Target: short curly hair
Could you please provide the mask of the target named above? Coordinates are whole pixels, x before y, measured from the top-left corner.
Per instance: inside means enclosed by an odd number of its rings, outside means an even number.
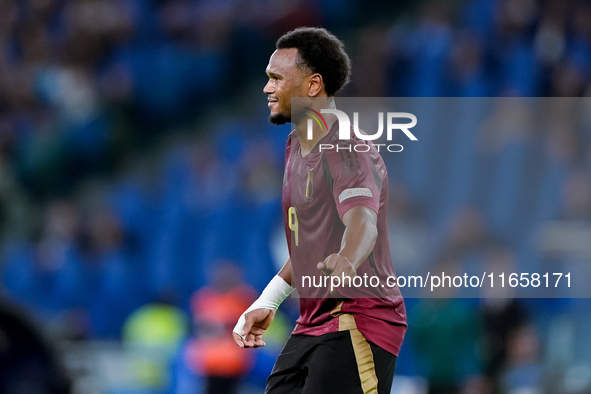
[[[324,28],[304,27],[300,27],[285,34],[279,38],[276,44],[277,49],[297,48],[298,52],[298,57],[295,64],[304,72],[319,73],[322,77],[325,85],[325,89],[328,96],[334,96],[336,92],[348,83],[350,79],[351,67],[351,61],[344,48],[344,43],[331,33]]]

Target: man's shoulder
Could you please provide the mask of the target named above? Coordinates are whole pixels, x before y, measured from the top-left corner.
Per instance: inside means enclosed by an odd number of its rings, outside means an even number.
[[[368,159],[377,159],[380,155],[373,143],[370,141],[363,140],[356,137],[351,139],[343,140],[335,139],[327,142],[320,147],[322,154],[326,156],[328,163],[332,165],[337,164],[350,157],[358,160],[365,161]]]

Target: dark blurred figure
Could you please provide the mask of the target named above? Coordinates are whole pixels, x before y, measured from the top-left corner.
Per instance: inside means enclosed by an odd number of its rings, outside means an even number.
[[[485,380],[480,376],[481,364],[479,353],[480,322],[476,306],[470,300],[457,298],[458,288],[448,286],[436,288],[432,295],[439,298],[421,298],[410,316],[409,326],[414,328],[408,334],[416,354],[418,362],[422,369],[420,373],[428,379],[428,394],[453,394],[477,392],[482,393],[489,393],[483,387],[487,385],[480,380]],[[459,274],[458,263],[454,255],[443,256],[432,272],[440,277],[444,274],[452,277]]]
[[[210,284],[193,294],[191,305],[194,320],[199,337],[188,343],[186,357],[189,367],[193,372],[206,377],[207,384],[206,394],[232,394],[237,393],[239,381],[253,366],[252,353],[243,351],[235,344],[231,334],[233,327],[243,311],[249,307],[256,297],[254,289],[240,280],[243,276],[237,266],[227,262],[217,261]]]
[[[61,394],[70,393],[70,382],[61,368],[54,353],[38,330],[12,306],[0,300],[0,394]]]
[[[506,365],[501,382],[501,392],[509,394],[524,393],[537,393],[541,392],[542,386],[542,368],[541,363],[539,338],[534,327],[528,325],[517,328],[509,334],[507,350]]]
[[[523,305],[516,299],[512,298],[514,289],[510,288],[490,288],[488,293],[482,295],[481,313],[483,322],[484,372],[490,379],[494,388],[494,392],[498,392],[500,375],[503,371],[505,360],[509,351],[509,339],[514,331],[525,324],[527,317]],[[516,257],[511,250],[503,246],[494,246],[488,252],[486,258],[487,272],[493,272],[497,275],[502,272],[516,272]]]

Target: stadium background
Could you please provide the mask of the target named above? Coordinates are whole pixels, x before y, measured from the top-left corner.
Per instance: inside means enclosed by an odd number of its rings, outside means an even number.
[[[353,79],[341,96],[582,96],[591,93],[591,2],[585,1],[484,0],[407,2],[344,0],[175,0],[171,1],[145,0],[5,0],[0,3],[0,217],[2,233],[0,275],[2,310],[38,327],[72,381],[75,393],[199,393],[208,376],[241,377],[240,393],[259,392],[297,313],[292,299],[286,302],[263,351],[237,352],[224,342],[239,310],[262,289],[275,272],[284,252],[279,201],[285,138],[290,127],[273,127],[267,123],[264,70],[278,36],[300,25],[325,26],[345,41],[353,61]],[[591,129],[560,127],[525,135],[482,136],[475,130],[456,151],[432,150],[415,158],[416,170],[391,174],[390,207],[393,257],[396,266],[432,266],[473,259],[511,267],[516,271],[550,262],[565,264],[589,260],[587,241],[550,256],[530,237],[552,220],[571,220],[585,231],[591,222]],[[436,300],[407,299],[410,329],[397,366],[394,393],[591,393],[591,303],[584,299]],[[450,156],[460,157],[459,168],[481,168],[479,160],[508,176],[498,176],[494,190],[469,203],[432,204],[436,187],[426,196],[421,185],[442,185],[429,177]],[[39,366],[52,357],[10,349],[24,331],[11,330],[4,314],[0,320],[0,384],[6,392],[42,392],[21,389],[55,379],[59,373]],[[478,173],[458,186],[479,191],[490,173]],[[524,160],[524,152],[537,152],[536,161]],[[535,207],[521,215],[522,206]]]

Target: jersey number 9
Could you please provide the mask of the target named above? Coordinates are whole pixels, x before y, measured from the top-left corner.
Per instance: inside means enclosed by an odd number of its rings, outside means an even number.
[[[288,211],[289,218],[288,221],[290,230],[294,231],[295,233],[295,245],[298,246],[298,221],[296,212],[295,207],[290,207]]]

